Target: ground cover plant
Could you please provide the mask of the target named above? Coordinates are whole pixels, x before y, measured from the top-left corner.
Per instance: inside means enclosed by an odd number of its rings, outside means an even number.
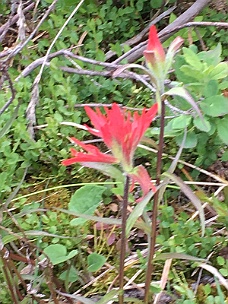
[[[44,0],[36,1],[1,2],[0,53],[1,90],[0,109],[0,186],[1,192],[0,303],[228,303],[227,215],[228,211],[227,164],[228,125],[227,78],[227,2],[198,0],[194,2],[174,1],[78,1]]]

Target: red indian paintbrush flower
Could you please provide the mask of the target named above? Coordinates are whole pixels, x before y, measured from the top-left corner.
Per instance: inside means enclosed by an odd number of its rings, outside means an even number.
[[[165,61],[165,53],[161,43],[158,37],[156,28],[154,25],[150,27],[148,44],[147,45],[145,52],[144,50],[144,55],[148,64],[149,64],[152,66],[156,65],[157,63],[161,63],[160,64]]]
[[[117,104],[113,103],[111,110],[105,107],[105,114],[102,114],[98,107],[95,112],[89,107],[85,107],[86,112],[92,123],[94,128],[86,126],[87,130],[92,134],[102,138],[104,142],[111,151],[112,154],[107,154],[103,153],[96,147],[92,145],[83,143],[75,138],[71,138],[71,141],[84,149],[88,153],[79,152],[72,148],[71,151],[73,157],[69,159],[62,161],[62,164],[66,166],[75,163],[80,163],[85,166],[99,169],[99,163],[106,164],[121,164],[123,171],[131,177],[133,182],[138,182],[145,194],[153,187],[146,169],[142,166],[134,167],[133,159],[135,151],[146,130],[154,118],[157,112],[157,104],[153,105],[149,110],[143,109],[141,116],[137,111],[132,115],[125,110],[121,110]],[[100,166],[100,170],[102,170],[103,166]]]
[[[144,52],[143,53],[145,57],[147,65],[151,72],[154,78],[158,80],[163,81],[165,78],[172,63],[175,53],[183,43],[184,40],[180,37],[179,36],[174,39],[170,45],[166,55],[158,36],[157,31],[155,26],[154,25],[150,27],[148,43],[146,48]]]

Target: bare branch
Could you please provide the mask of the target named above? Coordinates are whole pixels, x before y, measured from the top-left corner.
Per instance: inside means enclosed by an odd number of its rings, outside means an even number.
[[[16,15],[11,18],[9,18],[7,22],[0,27],[0,42],[2,42],[2,40],[3,40],[6,33],[10,27],[18,21],[19,17],[18,12]],[[36,4],[32,1],[31,0],[27,7],[23,9],[23,14],[25,14],[32,9],[35,5]]]
[[[197,15],[205,6],[209,4],[210,0],[197,0],[193,5],[169,25],[159,32],[159,36],[162,42],[168,39],[172,34],[178,26],[181,26],[189,21]],[[116,60],[113,62],[116,63],[116,64],[120,62],[124,59],[126,59],[130,63],[134,62],[142,56],[143,52],[144,51],[147,44],[147,41],[145,41],[136,46]]]
[[[7,61],[13,57],[21,51],[29,42],[34,36],[39,28],[45,20],[50,13],[54,8],[58,0],[54,0],[53,2],[47,10],[38,24],[34,30],[24,42],[17,45],[14,49],[10,49],[6,51],[1,52],[0,54],[0,58],[8,55],[8,57],[4,60]]]

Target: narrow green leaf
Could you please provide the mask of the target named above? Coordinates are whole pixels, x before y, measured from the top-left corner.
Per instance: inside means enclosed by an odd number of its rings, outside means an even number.
[[[79,217],[81,217],[87,220],[98,222],[99,222],[112,225],[121,225],[121,220],[112,218],[105,218],[83,214],[71,211],[70,211],[63,209],[55,207],[52,207],[52,209],[61,211],[61,212],[72,215]]]
[[[180,259],[185,260],[196,261],[200,262],[200,261],[202,262],[207,260],[204,259],[195,257],[187,254],[181,253],[177,253],[173,252],[175,253],[162,253],[155,257],[154,260],[159,260],[176,259]]]
[[[141,202],[139,202],[129,216],[127,220],[126,229],[126,236],[128,237],[130,233],[131,229],[134,225],[138,218],[142,215],[145,208],[148,203],[153,196],[154,194],[151,190],[143,199]]]
[[[11,118],[7,121],[5,125],[0,131],[0,138],[4,136],[8,131],[12,124],[16,118],[17,117],[19,108],[21,103],[19,102],[16,108],[13,113]]]

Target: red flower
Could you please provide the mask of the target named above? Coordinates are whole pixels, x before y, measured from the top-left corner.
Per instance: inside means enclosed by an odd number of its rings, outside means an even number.
[[[110,109],[105,108],[106,115],[102,114],[98,108],[95,113],[90,107],[85,107],[86,112],[90,119],[96,129],[88,127],[87,128],[89,132],[97,136],[102,138],[104,142],[107,146],[112,152],[113,156],[122,164],[123,168],[126,172],[133,167],[133,159],[134,153],[147,128],[148,128],[151,122],[154,118],[157,112],[157,104],[153,105],[147,112],[144,108],[140,116],[136,111],[131,118],[131,114],[121,110],[115,102]]]
[[[62,161],[62,164],[66,166],[75,163],[82,163],[84,166],[91,167],[107,172],[112,172],[112,168],[103,165],[106,164],[114,164],[119,163],[122,165],[123,171],[131,177],[133,184],[137,181],[140,185],[144,194],[146,194],[152,187],[149,176],[146,170],[142,165],[134,168],[133,161],[134,153],[146,130],[157,113],[157,104],[153,105],[149,110],[143,109],[141,116],[136,111],[133,116],[128,112],[121,110],[117,104],[113,103],[111,110],[105,107],[105,114],[102,114],[98,107],[95,112],[89,107],[85,107],[86,112],[95,128],[96,129],[86,126],[87,130],[92,134],[102,138],[104,142],[111,151],[113,155],[103,153],[96,147],[89,144],[85,144],[73,137],[71,141],[85,150],[88,153],[79,152],[72,148],[71,151],[73,157],[69,159]]]
[[[156,27],[154,25],[150,27],[149,38],[147,46],[145,51],[143,52],[147,62],[149,64],[153,67],[156,67],[157,65],[157,64],[165,62],[165,52],[159,39],[157,33]]]
[[[71,140],[73,142],[84,149],[84,150],[88,152],[87,154],[82,152],[79,152],[72,148],[70,149],[71,153],[74,157],[66,160],[62,161],[62,164],[66,166],[79,162],[79,163],[86,162],[92,162],[113,163],[118,163],[118,161],[116,158],[109,154],[105,154],[101,152],[100,151],[97,147],[89,144],[85,144],[82,142],[73,137]]]

